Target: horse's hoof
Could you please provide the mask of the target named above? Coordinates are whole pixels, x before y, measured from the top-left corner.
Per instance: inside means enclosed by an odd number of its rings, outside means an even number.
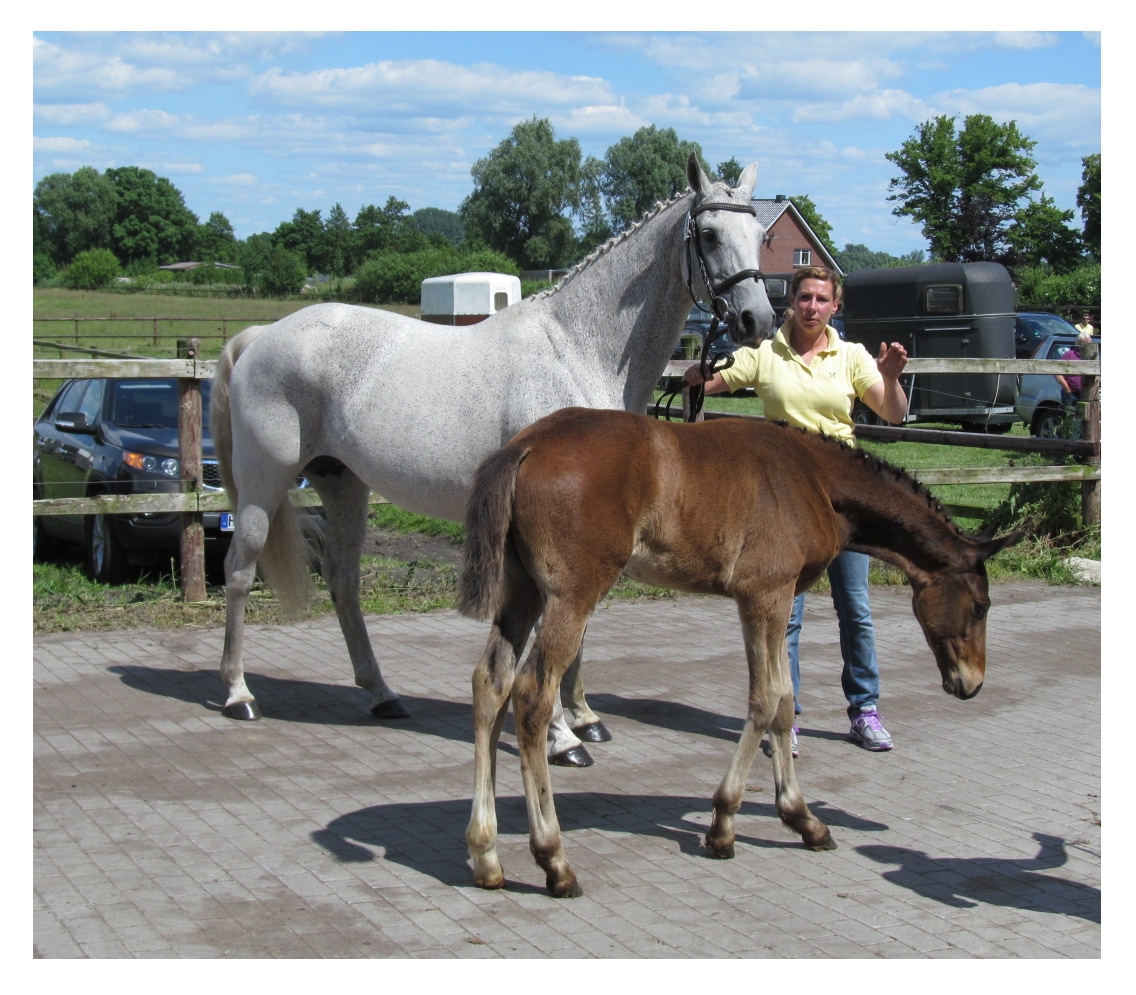
[[[398,697],[375,704],[370,710],[372,715],[379,719],[400,719],[410,717],[411,712]]]
[[[231,719],[242,720],[259,720],[261,717],[261,713],[255,701],[239,702],[225,705],[221,710],[223,716]]]
[[[599,743],[611,741],[612,737],[610,733],[601,721],[592,722],[577,727],[573,727],[572,732],[581,740],[585,742]]]
[[[592,766],[595,762],[583,745],[569,749],[549,757],[549,763],[557,766],[583,768]]]
[[[583,890],[574,877],[567,882],[554,887],[551,881],[547,882],[548,889],[553,897],[560,898],[574,898],[583,896]]]
[[[733,843],[725,845],[719,845],[712,842],[708,835],[705,841],[706,846],[712,856],[718,859],[733,859],[735,855],[735,849]]]
[[[826,834],[822,839],[816,842],[806,842],[806,847],[812,851],[823,851],[834,850],[838,847],[830,832]]]

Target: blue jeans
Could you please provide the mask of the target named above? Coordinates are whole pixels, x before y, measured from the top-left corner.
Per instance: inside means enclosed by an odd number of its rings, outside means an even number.
[[[877,705],[879,693],[879,672],[874,643],[874,628],[870,611],[868,580],[869,556],[846,550],[830,564],[827,571],[830,582],[834,607],[838,616],[841,654],[843,661],[841,680],[843,690],[849,705],[848,714],[851,719],[865,707],[871,708]],[[799,638],[803,617],[805,594],[795,597],[787,631],[787,641],[796,715],[802,713],[798,700],[800,687]]]

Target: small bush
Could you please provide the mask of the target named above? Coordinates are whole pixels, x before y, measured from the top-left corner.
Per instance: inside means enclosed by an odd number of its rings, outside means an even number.
[[[118,260],[112,252],[106,249],[94,249],[85,251],[77,255],[63,276],[63,285],[73,289],[98,289],[106,287],[123,273]]]
[[[262,271],[257,275],[256,282],[258,291],[267,296],[283,296],[300,292],[306,279],[306,266],[299,256],[277,245],[269,252]]]

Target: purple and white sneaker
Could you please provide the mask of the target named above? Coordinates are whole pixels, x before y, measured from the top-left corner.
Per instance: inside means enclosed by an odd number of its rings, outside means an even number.
[[[851,720],[850,738],[864,748],[873,751],[887,751],[893,749],[893,741],[875,709],[872,708],[861,712]]]

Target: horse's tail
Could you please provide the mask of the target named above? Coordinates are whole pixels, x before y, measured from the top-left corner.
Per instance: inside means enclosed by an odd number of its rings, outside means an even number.
[[[232,471],[233,442],[230,403],[230,384],[233,368],[242,353],[267,326],[249,326],[229,340],[222,351],[214,374],[210,405],[210,421],[215,453],[223,486],[230,499],[232,508],[236,508],[238,495]]]
[[[492,620],[504,602],[506,581],[506,544],[513,517],[513,507],[518,470],[530,450],[525,446],[508,445],[484,461],[477,470],[467,504],[464,564],[459,583],[459,609],[462,614],[475,619]]]
[[[280,504],[272,519],[264,546],[258,559],[258,565],[263,578],[276,595],[283,615],[290,618],[301,615],[309,602],[310,584],[305,540],[292,504],[286,497]],[[223,486],[235,511],[238,505],[238,492],[233,473],[233,438],[230,399],[230,383],[233,369],[245,350],[269,326],[249,326],[231,339],[223,350],[215,372],[210,405],[210,417],[215,453]]]

